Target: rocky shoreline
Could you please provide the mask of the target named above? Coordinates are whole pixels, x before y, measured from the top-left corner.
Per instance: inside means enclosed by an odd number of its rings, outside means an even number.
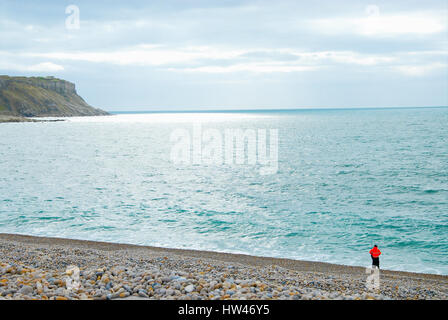
[[[38,120],[31,119],[23,117],[11,116],[4,115],[0,115],[0,123],[4,123],[19,122],[37,122]]]
[[[0,300],[25,300],[29,299],[46,300],[90,299],[94,300],[131,299],[183,299],[187,300],[218,299],[264,299],[283,299],[306,300],[337,299],[359,300],[368,299],[448,299],[448,276],[390,271],[380,271],[380,290],[367,290],[365,268],[336,265],[332,264],[201,251],[171,249],[66,239],[0,234]],[[80,271],[78,280],[76,273],[70,266],[76,266]]]
[[[0,123],[9,123],[28,122],[49,122],[64,121],[63,119],[47,120],[31,119],[31,118],[12,116],[4,115],[0,115]]]

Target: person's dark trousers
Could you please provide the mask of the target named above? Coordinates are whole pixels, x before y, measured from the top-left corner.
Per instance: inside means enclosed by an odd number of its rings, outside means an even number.
[[[376,257],[376,258],[372,256],[372,266],[376,266],[379,270],[379,257]]]

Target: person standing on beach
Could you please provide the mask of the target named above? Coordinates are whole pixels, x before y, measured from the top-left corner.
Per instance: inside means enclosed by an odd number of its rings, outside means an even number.
[[[379,256],[381,255],[381,251],[378,248],[376,244],[374,246],[369,252],[372,258],[372,266],[374,266],[378,268],[379,270]]]

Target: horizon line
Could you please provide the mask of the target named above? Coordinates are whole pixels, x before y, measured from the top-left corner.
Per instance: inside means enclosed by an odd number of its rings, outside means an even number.
[[[244,111],[251,112],[258,111],[271,112],[294,111],[326,110],[353,110],[396,109],[423,109],[444,108],[448,108],[448,104],[444,106],[397,106],[375,107],[306,107],[284,108],[264,108],[260,107],[246,108],[234,108],[232,107],[228,109],[195,109],[187,107],[187,109],[171,109],[173,107],[168,107],[169,109],[165,110],[161,109],[131,110],[114,110],[102,109],[111,113],[117,113],[121,114],[132,113],[179,113],[212,112],[227,112]],[[203,107],[206,108],[215,108],[213,107]],[[195,108],[201,108],[200,106]]]

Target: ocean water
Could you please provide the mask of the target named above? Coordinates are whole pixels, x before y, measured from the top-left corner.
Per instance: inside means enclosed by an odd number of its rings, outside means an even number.
[[[448,274],[448,108],[403,109],[361,109],[192,113],[164,113],[122,114],[105,117],[72,118],[64,122],[0,124],[0,232],[94,240],[178,248],[198,249],[364,266],[370,265],[369,249],[376,243],[382,251],[381,266],[386,269]],[[257,165],[174,164],[169,156],[173,147],[170,136],[175,129],[193,130],[193,123],[201,123],[203,129],[211,128],[223,133],[229,128],[256,129],[278,129],[278,172],[271,175],[261,175]]]

